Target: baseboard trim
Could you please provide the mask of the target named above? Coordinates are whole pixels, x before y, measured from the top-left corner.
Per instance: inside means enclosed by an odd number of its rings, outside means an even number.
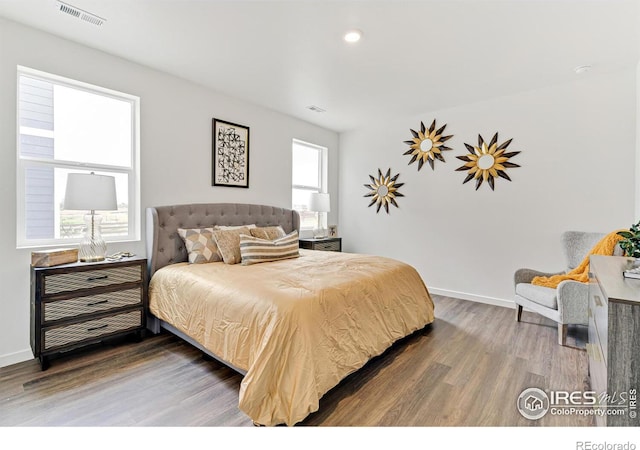
[[[512,300],[508,300],[491,297],[444,289],[429,287],[428,289],[430,293],[437,295],[445,296],[465,300],[497,306],[515,309],[515,304]]]
[[[4,367],[29,360],[34,358],[31,351],[32,350],[27,350],[29,349],[5,355],[0,355],[0,368]]]

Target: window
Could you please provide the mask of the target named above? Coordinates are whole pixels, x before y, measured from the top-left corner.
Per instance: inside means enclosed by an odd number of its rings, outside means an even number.
[[[138,176],[139,142],[138,136],[139,98],[19,66],[18,77],[17,210],[17,247],[69,244],[79,242],[84,230],[84,215],[89,211],[71,211],[62,209],[67,175],[72,172],[105,174],[115,177],[118,211],[103,211],[102,236],[107,241],[139,240],[139,185]]]
[[[292,148],[292,208],[300,213],[301,225],[301,229],[311,230],[315,228],[326,228],[326,214],[320,214],[309,210],[309,202],[311,193],[318,192],[327,192],[327,148],[293,139]]]

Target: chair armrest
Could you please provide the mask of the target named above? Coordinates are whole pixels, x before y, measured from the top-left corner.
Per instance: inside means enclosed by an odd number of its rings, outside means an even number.
[[[514,285],[521,283],[530,283],[534,277],[539,276],[550,276],[565,273],[563,272],[558,272],[550,273],[538,271],[533,269],[522,268],[515,271],[514,276]]]
[[[620,246],[619,243],[617,243],[614,248],[613,256],[624,256],[624,252]]]
[[[560,283],[557,288],[558,311],[560,316],[561,323],[568,324],[588,324],[588,306],[589,288],[588,284],[570,280],[567,280]]]

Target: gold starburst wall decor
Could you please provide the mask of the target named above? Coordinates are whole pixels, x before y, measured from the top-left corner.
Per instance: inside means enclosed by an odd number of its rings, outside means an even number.
[[[434,168],[434,161],[437,159],[442,162],[446,162],[441,152],[448,150],[453,150],[443,144],[454,135],[444,136],[442,135],[446,126],[446,124],[436,130],[436,121],[434,120],[428,130],[422,121],[419,132],[412,129],[410,129],[413,136],[412,140],[403,141],[411,148],[403,154],[406,155],[412,155],[409,165],[418,160],[418,170],[420,170],[427,161],[433,170]]]
[[[397,183],[399,173],[392,177],[391,176],[391,169],[388,169],[384,176],[379,168],[377,178],[371,175],[369,175],[372,184],[364,184],[370,191],[363,196],[366,197],[372,197],[369,207],[377,203],[376,213],[380,211],[381,207],[384,207],[388,215],[389,211],[389,205],[391,204],[398,208],[395,198],[405,196],[397,190],[405,183]]]
[[[507,168],[521,167],[519,165],[508,161],[512,157],[520,153],[520,151],[508,152],[505,151],[513,139],[509,139],[498,146],[498,133],[495,134],[488,145],[484,140],[481,135],[478,135],[478,145],[475,147],[465,143],[467,149],[470,154],[455,157],[465,162],[465,164],[455,170],[458,171],[468,171],[468,174],[462,184],[466,183],[472,179],[476,179],[476,191],[485,180],[493,191],[495,180],[498,176],[511,182],[511,178],[505,172]]]

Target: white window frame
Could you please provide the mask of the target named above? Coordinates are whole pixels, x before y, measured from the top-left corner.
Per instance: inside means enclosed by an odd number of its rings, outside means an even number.
[[[292,155],[294,145],[305,146],[319,150],[319,166],[318,164],[320,186],[316,186],[292,184],[292,191],[294,189],[307,191],[310,193],[318,192],[323,193],[328,193],[328,151],[327,147],[322,146],[294,138],[292,141]],[[301,225],[301,231],[311,231],[316,228],[326,229],[328,220],[327,214],[318,213],[318,221],[315,227],[305,227]]]
[[[128,175],[128,231],[126,236],[105,236],[105,242],[116,242],[139,241],[141,236],[140,223],[140,137],[140,98],[132,95],[30,68],[18,65],[16,83],[17,98],[16,107],[16,147],[17,161],[16,192],[17,208],[16,221],[17,225],[16,236],[17,248],[24,248],[78,244],[82,238],[26,239],[26,219],[25,196],[26,168],[31,167],[48,167],[87,172],[122,174]],[[130,166],[126,167],[24,156],[20,152],[20,76],[28,77],[78,90],[83,90],[90,93],[129,102],[132,108],[131,139],[131,146],[132,150]]]

